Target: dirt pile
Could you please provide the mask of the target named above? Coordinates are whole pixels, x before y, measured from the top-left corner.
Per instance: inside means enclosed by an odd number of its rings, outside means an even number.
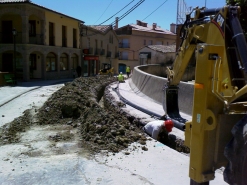
[[[145,145],[146,138],[144,134],[135,124],[135,119],[127,115],[119,109],[125,104],[115,101],[108,98],[108,100],[116,105],[115,107],[109,106],[100,106],[99,102],[104,94],[105,87],[116,80],[114,77],[100,76],[99,77],[79,78],[76,79],[72,82],[64,84],[65,86],[53,94],[37,112],[36,116],[32,116],[28,110],[23,116],[16,119],[2,129],[1,143],[4,144],[9,143],[18,142],[18,132],[23,132],[34,124],[43,125],[53,124],[68,125],[78,129],[80,134],[81,140],[85,147],[94,152],[98,152],[101,150],[106,150],[112,152],[117,152],[127,147],[133,142],[139,141],[141,144]],[[48,139],[56,141],[67,139],[60,136],[58,137]]]
[[[66,83],[64,87],[54,93],[44,104],[40,109],[31,109],[25,111],[23,116],[17,118],[12,122],[2,127],[0,131],[0,144],[16,143],[19,142],[19,133],[24,132],[34,125],[55,125],[53,126],[61,125],[61,127],[67,126],[78,130],[76,137],[80,137],[81,144],[79,144],[93,152],[98,152],[102,150],[106,150],[110,152],[118,152],[128,147],[128,145],[134,142],[138,142],[143,145],[142,150],[149,150],[145,147],[147,135],[142,131],[139,118],[137,118],[127,113],[122,109],[125,105],[123,102],[115,100],[109,89],[108,85],[116,81],[115,77],[99,76],[98,77],[80,78],[75,79],[74,82]],[[165,144],[178,151],[187,153],[189,152],[188,148],[183,145],[183,141],[177,138],[173,135],[169,135],[169,140],[162,142]],[[47,140],[51,140],[55,142],[73,140],[75,136],[72,134],[63,135],[63,134],[48,136]]]

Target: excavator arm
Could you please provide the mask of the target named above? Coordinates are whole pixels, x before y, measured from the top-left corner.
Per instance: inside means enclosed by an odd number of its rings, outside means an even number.
[[[240,11],[240,7],[226,6],[225,7],[216,9],[203,9],[195,8],[191,14],[187,15],[187,19],[181,30],[182,41],[172,68],[167,68],[167,82],[165,91],[166,95],[165,107],[165,111],[168,117],[175,120],[184,120],[185,126],[185,143],[190,149],[190,160],[189,175],[191,179],[191,184],[209,184],[209,181],[214,179],[215,170],[221,167],[226,167],[229,162],[224,154],[225,147],[232,137],[231,129],[236,125],[239,125],[247,120],[246,116],[247,110],[247,87],[246,83],[247,63],[247,46],[238,18]],[[181,80],[188,65],[192,59],[196,62],[192,118],[191,122],[180,117],[178,103],[178,87]],[[234,180],[241,179],[241,183],[235,184],[247,184],[247,180],[245,172],[247,172],[247,166],[244,166],[241,171],[242,173],[237,175],[233,178],[224,177],[229,184],[235,183]],[[247,160],[247,154],[243,154],[242,159]],[[234,166],[242,166],[241,162]],[[228,171],[229,176],[235,176]],[[247,150],[247,144],[243,148]],[[245,143],[247,143],[247,136]]]

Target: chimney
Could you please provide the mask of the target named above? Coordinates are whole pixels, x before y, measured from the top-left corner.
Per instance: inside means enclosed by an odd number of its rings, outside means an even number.
[[[172,23],[171,25],[170,23],[170,30],[172,33],[176,33],[176,24]]]
[[[118,29],[118,17],[116,17],[115,20],[115,25],[114,29]]]
[[[140,26],[141,26],[141,21],[140,20],[136,20],[136,24]]]
[[[157,26],[157,23],[153,23],[153,30],[155,30]]]

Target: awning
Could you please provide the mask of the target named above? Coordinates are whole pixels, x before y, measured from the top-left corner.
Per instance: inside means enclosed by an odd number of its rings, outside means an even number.
[[[99,57],[97,56],[86,55],[86,57],[85,55],[83,59],[86,60],[99,60]]]

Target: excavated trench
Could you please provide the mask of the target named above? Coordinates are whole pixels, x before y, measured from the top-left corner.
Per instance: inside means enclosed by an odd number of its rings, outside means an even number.
[[[147,135],[143,132],[140,118],[132,116],[121,108],[126,106],[123,102],[117,101],[111,93],[108,85],[116,81],[115,77],[98,76],[100,77],[78,78],[73,81],[74,82],[67,83],[59,90],[54,93],[44,104],[41,108],[32,110],[26,110],[23,116],[19,117],[2,127],[0,131],[0,144],[2,145],[21,142],[19,137],[36,126],[51,126],[48,128],[66,128],[66,132],[60,132],[54,135],[51,134],[45,137],[49,141],[55,142],[66,141],[72,141],[78,138],[79,145],[89,150],[92,154],[100,152],[102,150],[115,153],[127,148],[132,142],[139,142],[142,146],[143,151],[149,150],[146,146]],[[184,141],[171,134],[162,143],[180,152],[189,153],[189,149],[183,145]]]

